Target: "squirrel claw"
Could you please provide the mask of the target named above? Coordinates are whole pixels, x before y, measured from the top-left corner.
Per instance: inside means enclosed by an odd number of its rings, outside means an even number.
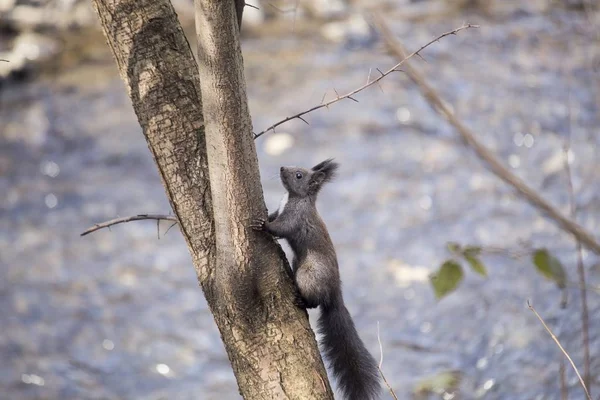
[[[299,308],[304,310],[308,308],[305,302],[299,294],[297,295],[296,295],[293,302],[295,306],[296,306]]]
[[[257,219],[252,220],[249,226],[251,228],[255,230],[261,231],[265,229],[264,228],[266,222],[265,220],[261,218],[257,218]]]

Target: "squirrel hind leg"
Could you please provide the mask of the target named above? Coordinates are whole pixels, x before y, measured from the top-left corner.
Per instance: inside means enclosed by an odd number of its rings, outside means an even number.
[[[306,309],[317,308],[319,304],[312,303],[304,299],[298,291],[294,300],[294,304],[298,307],[302,309]]]
[[[307,308],[313,308],[321,305],[330,303],[332,284],[330,279],[322,272],[327,271],[319,265],[318,267],[301,265],[296,271],[295,278],[298,289],[303,300]]]

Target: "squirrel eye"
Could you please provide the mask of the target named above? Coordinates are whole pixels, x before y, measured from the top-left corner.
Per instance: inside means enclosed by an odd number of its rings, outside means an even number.
[[[296,178],[298,179],[302,179],[303,176],[302,173],[298,172],[296,174]]]

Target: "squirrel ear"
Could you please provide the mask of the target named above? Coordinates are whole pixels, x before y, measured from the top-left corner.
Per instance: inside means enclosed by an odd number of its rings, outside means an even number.
[[[332,163],[333,159],[334,158],[330,158],[326,160],[325,160],[318,164],[313,167],[312,168],[313,171],[316,171],[324,169],[327,165]],[[335,164],[334,162],[333,164]]]
[[[309,184],[310,190],[314,193],[318,192],[325,182],[331,181],[334,177],[339,166],[340,165],[333,161],[333,159],[328,159],[314,166],[312,169],[313,172],[310,178]]]
[[[322,171],[317,171],[312,174],[310,178],[309,185],[313,188],[320,188],[320,187],[325,181],[327,177],[326,173]]]

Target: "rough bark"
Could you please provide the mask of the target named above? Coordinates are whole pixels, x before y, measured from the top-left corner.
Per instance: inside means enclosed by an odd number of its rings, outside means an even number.
[[[261,188],[258,164],[247,102],[242,56],[234,2],[218,0],[195,0],[199,67],[206,131],[207,152],[215,221],[217,281],[221,282],[218,294],[219,304],[227,310],[215,316],[221,332],[226,343],[233,342],[227,348],[238,382],[250,383],[239,387],[244,398],[296,398],[301,399],[332,398],[325,371],[312,334],[301,311],[290,302],[284,300],[296,295],[287,264],[279,247],[269,235],[247,228],[252,218],[267,217]]]
[[[202,88],[206,98],[205,111],[209,146],[215,146],[207,155],[198,68],[172,6],[168,0],[92,0],[126,86],[150,150],[154,157],[167,195],[189,249],[201,285],[220,332],[235,373],[241,394],[247,399],[332,399],[332,393],[306,314],[292,305],[295,289],[281,248],[269,237],[246,229],[248,218],[266,215],[246,100],[239,40],[239,22],[233,1],[206,2],[204,18],[200,20],[203,47],[202,58],[207,82]]]
[[[180,229],[188,245],[201,282],[206,281],[210,275],[210,268],[214,263],[215,246],[211,197],[208,176],[200,87],[196,65],[190,47],[169,1],[142,0],[138,1],[128,0],[122,1],[94,0],[93,3],[99,17],[105,36],[114,56],[150,150],[154,158],[172,208],[180,222]]]

